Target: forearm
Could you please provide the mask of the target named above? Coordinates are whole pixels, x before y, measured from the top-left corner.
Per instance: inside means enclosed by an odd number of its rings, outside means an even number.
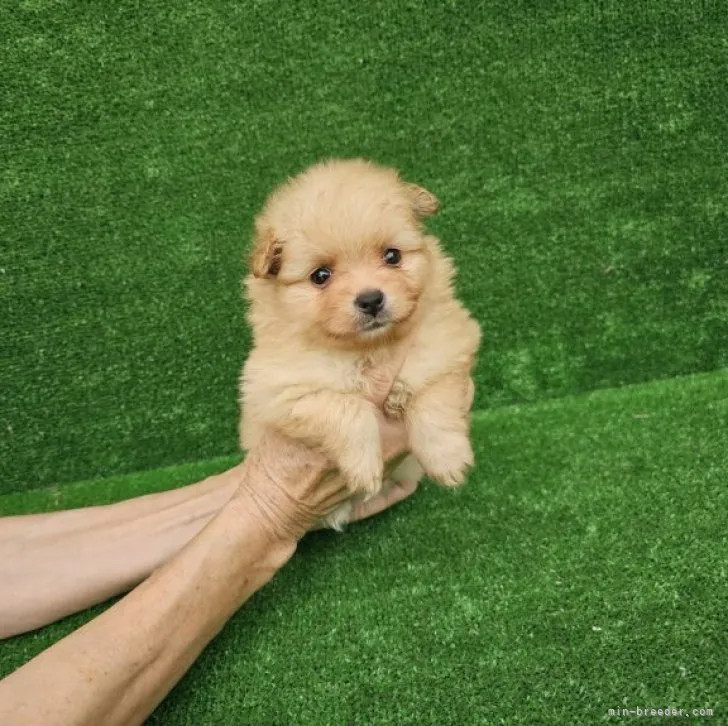
[[[116,504],[53,513],[0,519],[0,590],[11,595],[0,599],[0,638],[31,630],[130,589],[176,553],[199,532],[230,498],[241,481],[241,464],[228,471],[193,485],[141,497]]]
[[[0,723],[30,726],[57,723],[85,725],[141,724],[240,605],[269,580],[294,552],[296,537],[275,537],[264,525],[257,502],[250,496],[237,496],[176,556],[107,612],[47,650],[0,683]]]
[[[227,471],[195,484],[110,505],[43,514],[0,518],[0,591],[9,594],[0,599],[0,639],[31,630],[127,591],[169,559],[197,534],[234,493],[242,477],[243,463]],[[385,458],[396,456],[406,448],[405,430],[387,421],[378,411],[378,417]],[[385,503],[397,500],[391,497]]]

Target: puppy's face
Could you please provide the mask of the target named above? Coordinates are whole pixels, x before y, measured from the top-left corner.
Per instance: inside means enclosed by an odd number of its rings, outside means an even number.
[[[279,320],[314,337],[354,347],[370,345],[394,334],[405,326],[415,312],[429,273],[430,253],[420,225],[421,218],[434,213],[438,207],[436,198],[424,189],[402,182],[393,170],[381,168],[362,161],[336,161],[316,166],[273,193],[256,222],[256,237],[251,263],[252,274],[276,291],[270,298]]]

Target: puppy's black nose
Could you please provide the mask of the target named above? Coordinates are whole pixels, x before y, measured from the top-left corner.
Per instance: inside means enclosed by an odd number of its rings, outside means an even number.
[[[379,313],[383,307],[384,303],[384,293],[380,290],[366,290],[358,295],[355,300],[356,307],[361,311],[366,314],[373,317]]]

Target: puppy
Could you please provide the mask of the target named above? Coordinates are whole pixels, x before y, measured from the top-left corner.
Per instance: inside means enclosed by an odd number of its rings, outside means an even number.
[[[327,161],[312,167],[273,192],[256,220],[249,275],[245,279],[254,344],[241,376],[241,445],[251,450],[268,427],[320,449],[334,461],[354,496],[367,499],[395,481],[416,481],[425,473],[444,486],[461,485],[473,460],[465,401],[480,337],[479,326],[453,294],[454,267],[435,238],[426,233],[421,222],[438,210],[438,200],[427,189],[402,181],[396,171],[360,159]],[[412,452],[385,477],[375,408],[366,398],[365,370],[386,363],[403,344],[410,349],[384,409],[388,415],[405,418]],[[351,500],[328,517],[325,524],[338,530],[350,519]]]

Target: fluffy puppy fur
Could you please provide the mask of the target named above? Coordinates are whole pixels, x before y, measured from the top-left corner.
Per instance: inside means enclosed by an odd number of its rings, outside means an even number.
[[[469,415],[463,413],[468,384],[480,338],[479,326],[453,294],[454,266],[435,239],[424,231],[421,220],[437,212],[438,201],[430,191],[402,181],[395,170],[360,160],[331,160],[312,167],[273,192],[257,219],[249,272],[245,281],[250,304],[248,316],[255,344],[241,374],[241,445],[247,450],[254,446],[268,426],[319,449],[333,460],[355,496],[371,497],[393,481],[418,480],[423,472],[447,487],[461,484],[474,460],[469,437]],[[412,453],[385,474],[375,409],[366,398],[365,370],[389,360],[403,344],[410,349],[385,407],[389,414],[406,419]],[[327,518],[327,524],[338,529],[350,518],[351,501]]]

